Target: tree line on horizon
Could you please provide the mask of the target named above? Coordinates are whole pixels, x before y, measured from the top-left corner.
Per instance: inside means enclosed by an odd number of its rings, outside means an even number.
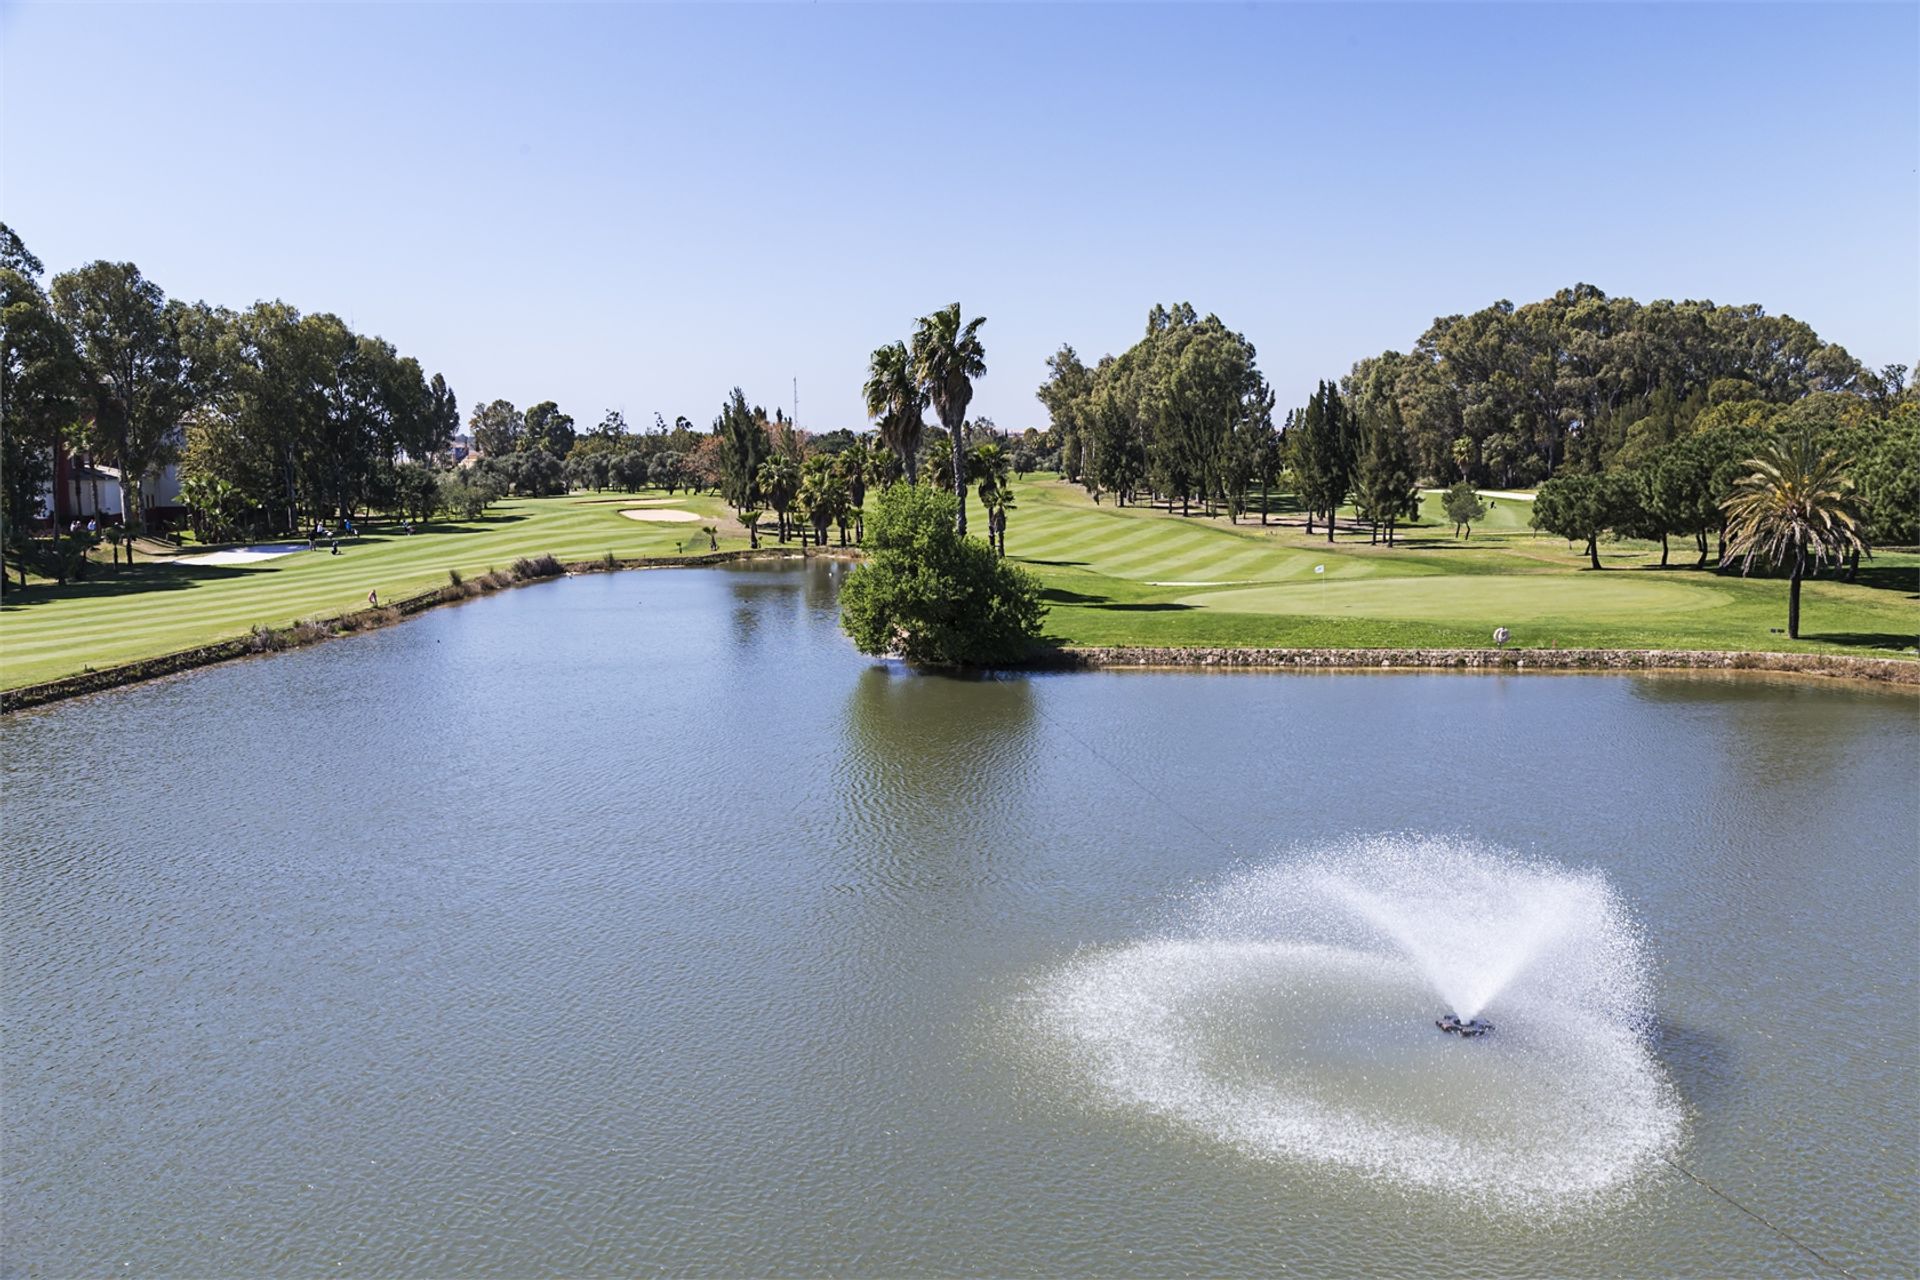
[[[1729,503],[1739,476],[1769,441],[1804,434],[1841,462],[1866,535],[1882,545],[1910,545],[1920,537],[1920,405],[1901,365],[1873,371],[1799,321],[1749,306],[1633,301],[1581,285],[1520,308],[1504,301],[1467,316],[1439,318],[1405,355],[1394,350],[1358,361],[1345,376],[1321,381],[1308,401],[1277,424],[1250,342],[1186,304],[1153,307],[1140,342],[1089,367],[1069,345],[1053,356],[1037,396],[1049,412],[1061,473],[1099,498],[1223,510],[1236,520],[1259,490],[1263,522],[1271,489],[1282,488],[1331,540],[1341,508],[1352,504],[1371,539],[1392,542],[1397,524],[1417,514],[1421,486],[1446,488],[1449,517],[1462,529],[1484,512],[1474,493],[1482,487],[1537,487],[1535,526],[1585,544],[1594,568],[1604,534],[1661,541],[1665,564],[1669,538],[1692,540],[1704,566],[1710,539],[1725,559]]]

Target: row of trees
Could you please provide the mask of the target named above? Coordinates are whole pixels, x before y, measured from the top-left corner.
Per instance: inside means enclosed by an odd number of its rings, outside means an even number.
[[[1600,470],[1566,470],[1540,486],[1533,509],[1534,526],[1584,544],[1592,567],[1601,568],[1600,542],[1607,534],[1662,542],[1662,564],[1667,563],[1670,539],[1693,540],[1699,565],[1707,564],[1711,539],[1716,560],[1727,560],[1731,505],[1753,462],[1774,447],[1808,448],[1829,459],[1844,481],[1862,537],[1872,545],[1911,545],[1920,540],[1920,399],[1904,387],[1892,399],[1821,391],[1784,406],[1756,400],[1731,402],[1704,411],[1678,436],[1620,456],[1613,466]],[[1856,572],[1864,545],[1849,548],[1845,555],[1848,576]]]
[[[1758,308],[1613,299],[1585,284],[1521,308],[1504,302],[1469,316],[1438,319],[1408,356],[1393,352],[1360,361],[1339,382],[1325,381],[1277,430],[1250,343],[1187,305],[1153,308],[1144,338],[1123,354],[1087,367],[1069,346],[1054,355],[1038,395],[1049,411],[1062,474],[1122,503],[1157,497],[1188,511],[1195,500],[1237,519],[1257,486],[1264,522],[1273,486],[1283,487],[1330,540],[1344,505],[1355,506],[1371,539],[1394,543],[1398,524],[1418,513],[1420,485],[1453,486],[1449,514],[1462,530],[1480,515],[1474,485],[1547,482],[1534,511],[1538,526],[1585,542],[1597,567],[1602,535],[1694,540],[1703,564],[1711,541],[1725,551],[1726,507],[1741,467],[1769,438],[1805,434],[1849,463],[1868,537],[1902,545],[1919,538],[1920,449],[1915,440],[1916,403],[1901,365],[1873,372],[1799,322]]]
[[[1638,303],[1582,283],[1521,307],[1504,300],[1470,314],[1437,318],[1407,353],[1391,350],[1356,363],[1342,386],[1356,400],[1391,400],[1404,425],[1416,471],[1434,482],[1455,474],[1483,486],[1534,486],[1569,466],[1595,472],[1681,431],[1686,423],[1714,405],[1736,401],[1786,405],[1825,391],[1883,404],[1898,400],[1904,385],[1904,369],[1869,370],[1839,345],[1825,342],[1806,323],[1752,305],[1731,306],[1702,301]]]
[[[9,228],[0,227],[0,305],[4,305],[4,352],[0,364],[0,440],[7,549],[25,562],[28,533],[63,453],[119,469],[122,526],[132,531],[143,526],[142,484],[157,468],[179,461],[185,499],[208,525],[296,529],[303,514],[343,514],[367,504],[398,506],[424,482],[398,470],[403,460],[429,458],[444,450],[459,422],[453,390],[382,339],[355,333],[335,315],[303,313],[282,302],[262,302],[244,311],[171,299],[133,264],[99,261],[56,275],[42,288],[43,265]]]
[[[1120,356],[1106,356],[1089,368],[1069,345],[1048,359],[1050,374],[1037,393],[1049,413],[1063,475],[1084,485],[1096,500],[1109,493],[1123,506],[1145,492],[1181,504],[1183,512],[1199,501],[1210,513],[1218,503],[1236,520],[1254,484],[1264,492],[1278,480],[1281,464],[1272,418],[1274,396],[1257,368],[1253,344],[1211,314],[1202,319],[1189,303],[1151,309],[1143,338]]]

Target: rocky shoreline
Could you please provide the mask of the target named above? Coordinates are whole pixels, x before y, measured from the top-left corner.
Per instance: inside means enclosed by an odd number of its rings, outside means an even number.
[[[1570,671],[1627,672],[1658,670],[1701,670],[1767,672],[1861,680],[1920,687],[1920,663],[1909,659],[1748,651],[1565,649],[1356,649],[1135,647],[1065,648],[1038,665],[1055,669],[1095,669],[1384,670],[1496,672],[1501,673]]]

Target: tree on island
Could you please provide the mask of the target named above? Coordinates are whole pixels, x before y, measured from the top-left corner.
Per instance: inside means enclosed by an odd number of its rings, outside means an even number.
[[[1869,550],[1858,504],[1848,473],[1851,465],[1833,450],[1819,448],[1811,434],[1802,434],[1786,442],[1769,443],[1747,466],[1726,503],[1730,538],[1725,561],[1741,560],[1743,577],[1756,559],[1764,559],[1772,566],[1789,565],[1788,638],[1799,639],[1801,584],[1810,560],[1814,567]]]
[[[967,533],[966,486],[968,477],[967,450],[963,429],[974,380],[985,375],[984,348],[978,335],[984,316],[961,322],[961,305],[957,302],[918,320],[910,348],[912,373],[927,403],[931,404],[952,442],[951,488],[955,499],[954,517],[957,533]]]
[[[1045,612],[1034,577],[1000,558],[986,543],[958,531],[954,495],[928,486],[901,484],[882,490],[866,526],[867,559],[849,575],[840,596],[842,627],[862,652],[894,655],[932,665],[990,666],[1021,660],[1038,638]]]

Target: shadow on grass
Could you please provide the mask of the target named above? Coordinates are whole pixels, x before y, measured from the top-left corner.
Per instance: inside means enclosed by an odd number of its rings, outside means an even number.
[[[1056,587],[1044,587],[1040,593],[1040,598],[1043,602],[1051,604],[1093,605],[1106,603],[1111,599],[1106,596],[1090,595]]]
[[[1196,606],[1181,603],[1165,602],[1140,602],[1138,603],[1105,603],[1095,604],[1090,607],[1111,611],[1140,612],[1164,612],[1193,610]]]
[[[1055,567],[1084,567],[1088,562],[1069,560],[1052,560],[1030,559],[1023,562],[1030,564],[1043,565]]]
[[[1874,589],[1895,591],[1905,594],[1910,598],[1920,598],[1920,570],[1913,567],[1863,565],[1858,570],[1855,580],[1856,584]]]
[[[1857,632],[1836,632],[1820,633],[1803,631],[1800,640],[1808,642],[1815,642],[1853,648],[1868,648],[1899,651],[1913,649],[1920,640],[1920,636],[1915,633]]]
[[[476,533],[526,520],[529,516],[522,514],[503,513],[498,515],[490,515],[474,521],[435,522],[418,526],[413,537],[447,534],[461,534]],[[394,528],[381,526],[380,535],[397,541],[408,541],[409,536]]]
[[[0,611],[13,611],[55,601],[103,599],[192,588],[203,583],[242,577],[253,571],[254,567],[231,565],[190,565],[163,562],[137,565],[130,569],[95,571],[96,576],[62,585],[48,583],[34,584],[26,588],[10,587],[0,599]]]

